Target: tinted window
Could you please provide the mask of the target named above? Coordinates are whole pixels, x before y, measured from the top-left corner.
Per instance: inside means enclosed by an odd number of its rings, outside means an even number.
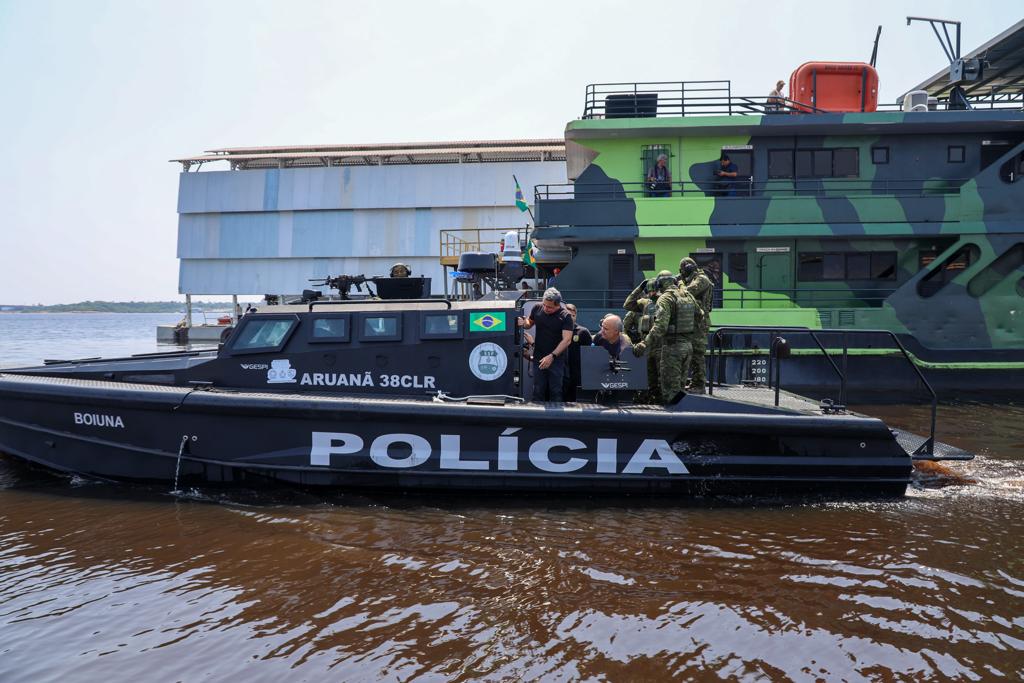
[[[796,150],[795,157],[796,177],[812,177],[812,152],[809,150]]]
[[[834,175],[837,177],[857,177],[859,174],[859,157],[857,148],[843,148],[834,150]]]
[[[812,173],[814,177],[828,177],[832,175],[832,150],[813,150],[813,171]]]
[[[379,317],[368,317],[364,319],[362,335],[365,338],[384,338],[389,337],[393,338],[399,335],[399,322],[397,316],[381,316]]]
[[[294,319],[287,320],[283,319],[249,319],[232,345],[233,350],[274,349],[283,344],[289,333],[296,323]]]
[[[655,270],[655,254],[638,254],[638,269],[644,271]]]
[[[441,335],[458,334],[460,317],[458,313],[450,313],[446,314],[424,314],[424,333],[427,335]]]
[[[871,279],[891,280],[896,279],[897,256],[896,252],[877,252],[871,254]]]
[[[794,167],[794,154],[792,150],[769,150],[769,165],[768,172],[769,178],[788,178],[793,177]]]
[[[313,337],[317,339],[324,339],[328,338],[335,339],[343,338],[347,339],[348,335],[348,319],[339,317],[337,318],[319,318],[314,320],[313,325]]]
[[[948,146],[948,152],[947,159],[949,163],[963,163],[965,160],[965,148],[962,146]]]
[[[897,258],[896,252],[843,252],[837,253],[801,252],[799,258],[798,279],[805,281],[838,280],[872,280],[877,279],[886,280],[895,279]]]
[[[729,276],[732,281],[738,283],[745,283],[748,281],[747,268],[747,253],[729,253]]]
[[[979,247],[972,244],[966,244],[927,274],[918,282],[918,294],[923,297],[931,297],[976,261],[980,253]]]
[[[847,255],[846,260],[846,278],[853,280],[863,280],[870,279],[870,269],[871,255],[867,253],[852,253]]]
[[[824,254],[823,271],[823,275],[822,279],[827,280],[838,280],[845,279],[845,260],[843,254]]]
[[[872,163],[881,165],[889,163],[889,147],[876,147],[871,149],[872,157]]]
[[[798,280],[811,281],[821,280],[823,275],[823,267],[824,255],[819,253],[803,253],[799,254]]]

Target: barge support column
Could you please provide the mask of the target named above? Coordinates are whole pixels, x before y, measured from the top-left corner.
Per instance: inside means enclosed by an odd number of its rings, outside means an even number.
[[[186,328],[189,329],[192,327],[192,303],[190,294],[186,294],[186,311],[185,316],[186,324]]]
[[[233,325],[237,325],[238,321],[238,298],[237,294],[233,294],[232,297],[231,320]]]

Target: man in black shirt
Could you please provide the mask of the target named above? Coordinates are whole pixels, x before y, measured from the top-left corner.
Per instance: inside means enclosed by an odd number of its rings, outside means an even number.
[[[562,305],[560,292],[554,288],[550,288],[545,291],[541,306],[534,306],[527,319],[520,317],[516,322],[525,329],[536,327],[533,360],[534,379],[533,392],[533,400],[538,401],[548,400],[558,402],[563,400],[563,383],[565,371],[565,352],[572,340],[573,322],[571,315]]]
[[[577,398],[577,389],[580,385],[581,371],[580,346],[591,346],[593,341],[590,331],[585,327],[576,324],[577,316],[577,310],[575,304],[567,303],[564,308],[569,312],[573,322],[572,336],[570,345],[567,351],[567,370],[563,384],[563,400],[567,402],[575,402]]]
[[[714,175],[718,178],[718,191],[715,196],[736,196],[736,180],[738,176],[738,167],[730,158],[727,154],[722,154],[720,161],[720,168],[714,171]]]

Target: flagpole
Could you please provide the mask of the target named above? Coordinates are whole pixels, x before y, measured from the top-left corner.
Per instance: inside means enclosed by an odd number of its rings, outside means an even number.
[[[533,215],[528,203],[527,204],[524,198],[524,203],[526,203],[527,209],[527,211],[530,216],[532,223],[536,226],[536,221]],[[519,182],[515,174],[513,174],[513,178],[518,188],[519,186]]]

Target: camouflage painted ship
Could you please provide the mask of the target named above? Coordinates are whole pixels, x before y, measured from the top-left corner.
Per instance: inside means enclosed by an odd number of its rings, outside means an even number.
[[[730,82],[626,83],[587,86],[583,117],[568,124],[565,133],[570,184],[537,186],[534,241],[566,298],[581,303],[585,322],[601,311],[617,309],[633,285],[665,268],[675,272],[682,257],[693,256],[716,284],[713,326],[755,326],[895,332],[937,388],[1019,390],[1024,376],[1024,112],[1024,20],[961,60],[954,81],[946,69],[891,106],[875,106],[878,76],[868,63],[810,63],[794,72],[786,98],[734,96]],[[845,343],[845,360],[860,389],[902,388],[913,376],[899,369],[894,348],[880,335],[831,333],[827,345],[836,352]],[[817,349],[796,349],[787,369],[787,387],[807,390],[828,381],[829,367]],[[746,333],[721,371],[729,381],[748,378],[764,340]],[[648,175],[662,153],[667,157],[672,182],[664,186],[649,182]],[[726,154],[737,167],[738,176],[725,183],[713,174]]]

